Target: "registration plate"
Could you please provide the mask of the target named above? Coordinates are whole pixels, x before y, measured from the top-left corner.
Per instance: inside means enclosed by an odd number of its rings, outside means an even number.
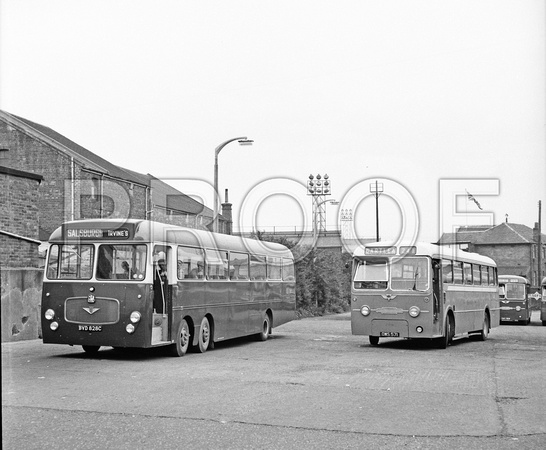
[[[399,337],[399,332],[380,332],[380,337]]]
[[[79,331],[94,332],[101,332],[102,330],[102,326],[98,325],[78,325],[78,329]]]

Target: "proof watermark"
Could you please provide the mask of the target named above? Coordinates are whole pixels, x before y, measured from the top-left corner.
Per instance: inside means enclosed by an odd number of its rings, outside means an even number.
[[[115,219],[121,223],[130,218],[145,219],[174,225],[166,230],[165,241],[168,233],[180,233],[178,226],[186,227],[189,240],[202,247],[217,247],[218,241],[213,232],[205,236],[202,232],[212,229],[211,224],[217,217],[214,206],[221,203],[219,195],[208,181],[199,179],[155,179],[148,186],[122,182],[111,179],[92,179],[85,180],[67,180],[64,185],[64,221],[91,218]],[[313,200],[308,194],[306,185],[298,180],[285,177],[275,177],[255,183],[245,195],[233,214],[234,230],[251,230],[255,233],[260,231],[259,215],[267,210],[268,200],[281,197],[291,203],[291,214],[288,218],[285,210],[281,209],[269,215],[282,217],[284,221],[291,220],[295,230],[301,230],[288,236],[294,242],[293,253],[302,259],[318,244],[317,211],[311,207]],[[338,205],[335,225],[343,251],[350,253],[371,239],[364,240],[355,220],[348,216],[347,211],[358,211],[369,197],[377,195],[370,186],[374,183],[382,186],[381,195],[391,200],[396,206],[400,214],[398,229],[391,233],[384,242],[394,246],[414,244],[419,238],[421,219],[418,202],[409,187],[399,181],[388,178],[368,178],[355,182],[342,196],[336,195]],[[500,179],[487,179],[452,178],[437,180],[437,199],[438,237],[454,235],[460,228],[481,225],[495,225],[494,212],[486,210],[480,201],[485,196],[498,196],[500,192]],[[283,253],[278,247],[264,240],[259,243],[268,254]],[[384,221],[394,222],[393,218],[383,217]],[[377,218],[370,216],[368,220],[372,222]],[[256,250],[255,240],[251,249]],[[430,197],[425,202],[430,205]],[[323,203],[329,200],[325,197]]]

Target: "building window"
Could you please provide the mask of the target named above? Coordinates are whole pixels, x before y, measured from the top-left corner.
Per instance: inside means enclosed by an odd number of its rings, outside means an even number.
[[[95,177],[92,178],[91,196],[92,200],[96,200],[99,194],[99,190],[100,186],[99,179]]]
[[[8,159],[9,156],[8,151],[9,153],[9,149],[2,148],[1,150],[0,148],[0,160],[4,160]]]

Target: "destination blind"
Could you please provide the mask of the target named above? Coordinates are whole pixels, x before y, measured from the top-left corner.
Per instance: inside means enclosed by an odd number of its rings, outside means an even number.
[[[89,239],[93,240],[97,239],[112,240],[122,240],[129,239],[130,233],[128,228],[105,229],[103,228],[78,228],[66,227],[64,231],[65,239]]]

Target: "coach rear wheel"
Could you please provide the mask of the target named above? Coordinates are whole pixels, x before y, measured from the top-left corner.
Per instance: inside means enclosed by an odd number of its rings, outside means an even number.
[[[379,337],[377,336],[369,336],[369,341],[372,346],[377,346],[379,342]]]
[[[202,320],[199,333],[198,344],[198,350],[202,353],[206,352],[209,347],[210,342],[211,338],[211,330],[210,325],[208,320],[205,316]]]
[[[175,336],[175,343],[171,347],[171,351],[172,355],[180,357],[185,355],[188,349],[190,342],[190,333],[188,324],[186,320],[182,319],[177,332]]]
[[[93,355],[97,354],[100,348],[100,346],[83,345],[82,347],[85,353],[87,353]]]

